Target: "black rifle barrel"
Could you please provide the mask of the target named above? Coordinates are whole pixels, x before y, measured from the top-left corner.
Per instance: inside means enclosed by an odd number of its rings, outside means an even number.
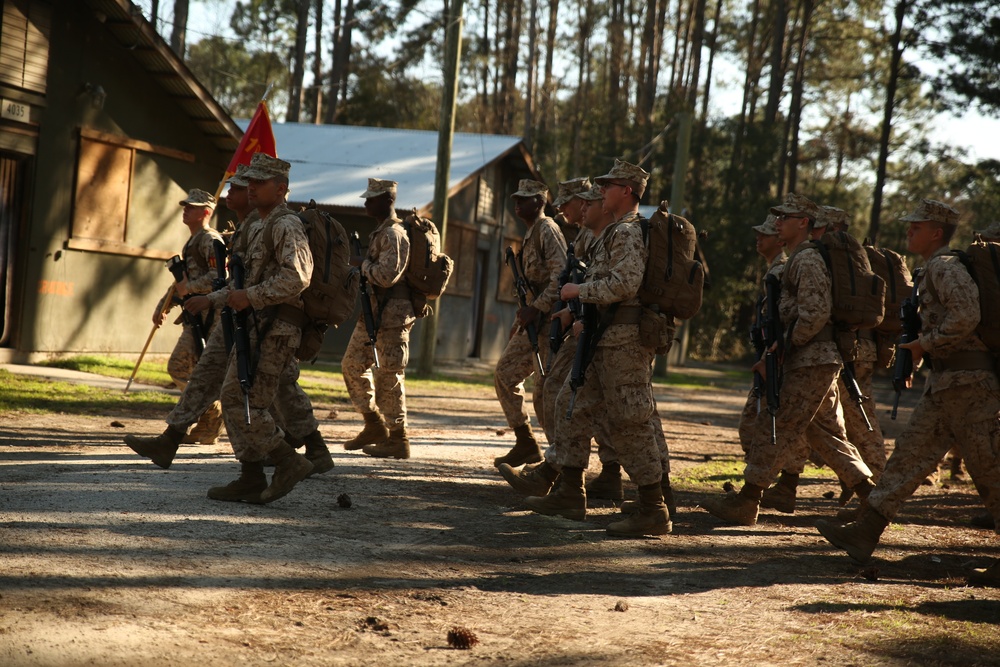
[[[508,246],[505,255],[505,260],[512,273],[515,285],[517,297],[520,308],[527,308],[527,282],[512,247]],[[541,359],[536,326],[534,322],[530,322],[523,327],[535,354],[540,377],[545,378],[545,370]]]
[[[359,267],[359,287],[362,312],[369,343],[373,353],[374,363],[374,368],[380,368],[380,364],[376,345],[377,341],[377,328],[371,302],[368,280]],[[358,256],[362,256],[362,249],[359,235],[356,231],[351,234],[351,242],[354,253]]]
[[[249,308],[235,313],[229,308],[233,322],[234,345],[236,349],[237,371],[239,382],[244,395],[245,421],[247,425],[251,424],[249,396],[253,383],[253,366],[251,356],[251,344],[248,325]],[[238,254],[233,254],[230,264],[230,268],[234,290],[245,289],[246,269],[242,259]]]

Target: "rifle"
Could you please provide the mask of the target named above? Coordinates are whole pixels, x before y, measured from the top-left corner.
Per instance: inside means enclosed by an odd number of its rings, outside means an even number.
[[[225,244],[222,240],[216,239],[213,242],[213,249],[216,259],[217,273],[217,277],[212,283],[213,292],[223,289],[227,286],[227,262],[228,250]],[[221,321],[227,354],[230,352],[234,343],[234,328],[232,316],[232,309],[226,305],[222,310]]]
[[[766,377],[765,388],[767,409],[771,419],[771,444],[776,445],[776,413],[780,406],[780,363],[779,358],[783,351],[783,337],[780,327],[779,305],[780,291],[780,283],[778,277],[772,274],[765,278],[766,310],[763,329],[763,336],[766,349],[765,356],[765,367]],[[771,349],[777,343],[776,349]]]
[[[240,385],[244,395],[245,420],[247,425],[251,424],[249,396],[254,380],[254,366],[251,356],[251,345],[248,324],[249,308],[236,312],[227,306],[232,323],[234,345],[236,349],[237,372]],[[230,271],[234,290],[245,289],[246,269],[241,256],[234,253],[230,262]]]
[[[580,313],[583,324],[583,329],[578,340],[569,382],[572,394],[566,415],[567,419],[571,418],[575,405],[577,390],[585,383],[586,371],[593,358],[600,335],[597,330],[598,320],[597,308],[595,304],[582,304],[577,298],[568,304],[573,313]]]
[[[359,269],[359,286],[362,311],[366,330],[374,358],[374,368],[380,368],[379,360],[376,346],[377,338],[377,328],[371,302],[368,281],[363,272]],[[350,238],[353,251],[357,256],[362,256],[362,252],[360,238],[355,230]]]
[[[528,286],[521,267],[512,247],[508,246],[505,255],[505,262],[511,270],[514,281],[519,305],[521,309],[527,308],[527,298]],[[537,329],[535,322],[529,322],[524,328],[536,358],[540,377],[545,378],[545,370],[540,357]]]
[[[760,297],[756,302],[756,307],[753,321],[749,331],[749,340],[755,352],[755,357],[758,361],[763,358],[767,346],[764,341],[764,334],[762,329],[761,316],[761,311],[764,305],[764,297]],[[753,376],[753,382],[752,395],[756,398],[757,414],[759,414],[761,409],[761,398],[764,392],[765,387],[765,383],[764,379],[759,372],[754,371]]]
[[[567,250],[567,262],[558,279],[560,291],[565,284],[572,283],[578,283],[586,269],[585,264],[576,258],[573,243],[569,243]],[[561,346],[565,336],[561,322],[558,318],[554,318],[550,323],[549,342],[550,352],[546,372],[550,372],[552,363]],[[566,301],[558,300],[553,312],[558,312],[568,307]]]
[[[891,419],[896,420],[899,401],[902,392],[906,387],[906,381],[913,373],[913,359],[911,351],[900,346],[917,340],[921,327],[921,322],[918,311],[918,282],[919,272],[915,272],[913,278],[913,290],[911,296],[904,299],[901,305],[901,317],[902,331],[896,347],[892,381],[895,396],[891,413]]]
[[[205,328],[205,324],[200,315],[190,313],[183,309],[183,305],[190,295],[187,295],[181,299],[182,312],[181,316],[184,323],[191,328],[193,334],[196,356],[200,358],[204,350],[207,338]],[[167,262],[167,267],[178,284],[187,277],[187,272],[185,268],[185,263],[179,256],[175,255]]]
[[[855,370],[853,362],[843,361],[841,376],[844,381],[849,396],[853,402],[857,405],[866,424],[867,430],[871,433],[874,429],[863,406],[864,397],[857,382],[856,377]]]

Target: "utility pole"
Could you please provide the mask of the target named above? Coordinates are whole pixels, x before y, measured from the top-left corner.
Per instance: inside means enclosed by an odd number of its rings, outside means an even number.
[[[439,228],[441,248],[445,248],[448,212],[448,194],[450,174],[450,164],[461,53],[464,0],[452,0],[449,4],[446,29],[446,47],[439,132],[438,150],[432,215]],[[418,373],[422,375],[433,374],[437,331],[440,305],[436,306],[424,322]]]

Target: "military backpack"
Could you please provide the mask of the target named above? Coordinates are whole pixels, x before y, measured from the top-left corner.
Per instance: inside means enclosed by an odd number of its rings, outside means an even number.
[[[873,271],[868,258],[868,254],[859,241],[845,231],[825,233],[819,240],[806,241],[802,247],[814,247],[819,251],[830,273],[832,285],[832,319],[835,326],[843,330],[874,329],[882,322],[885,311],[886,281]]]
[[[953,250],[954,254],[958,256],[978,287],[980,304],[980,320],[975,332],[993,353],[1000,353],[1000,244],[977,239],[965,250]]]
[[[432,311],[426,303],[443,295],[454,268],[454,262],[450,257],[440,251],[440,234],[435,224],[429,219],[420,217],[414,208],[405,218],[403,222],[410,244],[410,254],[404,277],[407,285],[410,289],[410,297],[415,316],[419,318],[427,315]]]
[[[697,258],[697,233],[693,225],[687,220],[668,211],[668,202],[663,201],[651,218],[640,220],[648,253],[644,277],[637,296],[643,305],[651,307],[655,306],[659,313],[683,320],[691,319],[701,308],[706,276],[704,265]]]

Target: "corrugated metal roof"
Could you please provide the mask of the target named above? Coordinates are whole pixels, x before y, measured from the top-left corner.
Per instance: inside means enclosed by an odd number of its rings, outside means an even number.
[[[429,209],[433,201],[438,132],[432,131],[294,123],[276,123],[272,125],[278,156],[292,164],[290,179],[290,201],[304,202],[314,199],[319,204],[360,209],[363,205],[359,195],[366,190],[368,177],[398,181],[397,208],[401,210],[413,208]],[[463,133],[456,133],[453,138],[449,187],[451,193],[472,175],[520,146],[521,137]],[[236,120],[237,125],[245,130],[250,120]]]

